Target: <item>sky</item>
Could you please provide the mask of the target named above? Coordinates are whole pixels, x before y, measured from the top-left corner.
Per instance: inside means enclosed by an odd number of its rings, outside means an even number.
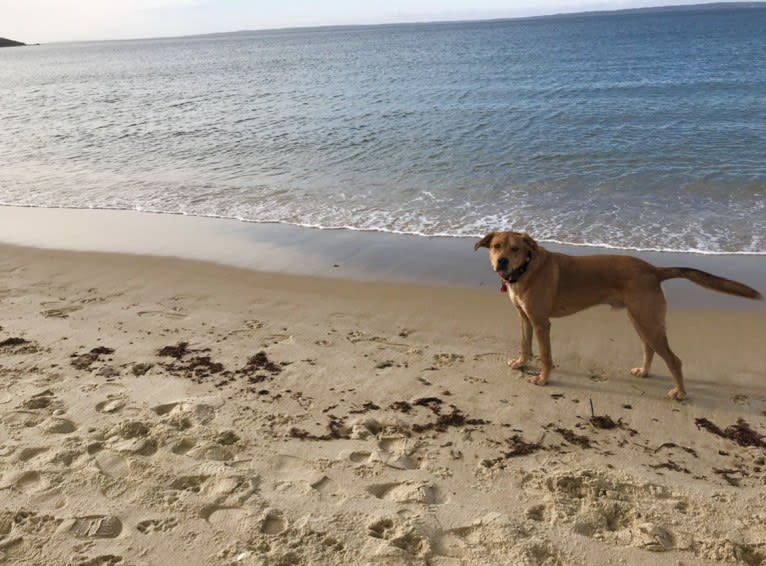
[[[559,13],[701,3],[686,0],[412,0],[245,0],[0,0],[0,36],[27,43],[159,37],[260,29],[291,27],[485,19],[532,16]]]

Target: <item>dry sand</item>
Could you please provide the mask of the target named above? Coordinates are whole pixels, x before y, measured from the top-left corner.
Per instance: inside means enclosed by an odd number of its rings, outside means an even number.
[[[654,564],[765,563],[766,553],[766,427],[766,312],[671,310],[668,321],[670,342],[684,362],[690,399],[680,404],[664,398],[672,383],[661,359],[648,379],[633,378],[627,371],[640,361],[640,345],[624,314],[600,307],[553,323],[555,370],[549,387],[536,387],[504,363],[517,350],[518,322],[505,296],[485,291],[265,274],[199,262],[124,255],[63,252],[0,245],[0,562],[11,564],[167,565],[172,564],[475,564]]]

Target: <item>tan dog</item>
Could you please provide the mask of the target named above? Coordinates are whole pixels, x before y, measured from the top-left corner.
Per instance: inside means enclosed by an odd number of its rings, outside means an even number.
[[[507,363],[513,368],[522,369],[532,352],[532,332],[536,336],[542,362],[542,372],[529,380],[538,385],[545,384],[553,367],[550,342],[550,318],[565,316],[598,304],[627,308],[628,315],[643,343],[643,362],[641,367],[632,369],[631,374],[640,377],[647,377],[655,351],[665,361],[675,381],[675,386],[667,395],[680,401],[686,397],[680,359],[672,352],[668,344],[665,328],[666,301],[661,288],[661,282],[673,278],[684,278],[712,290],[753,299],[761,299],[759,292],[743,284],[691,268],[660,268],[634,257],[617,255],[573,256],[547,251],[527,234],[510,232],[491,232],[475,244],[475,250],[487,246],[492,267],[503,281],[503,287],[520,314],[522,338],[520,357]]]

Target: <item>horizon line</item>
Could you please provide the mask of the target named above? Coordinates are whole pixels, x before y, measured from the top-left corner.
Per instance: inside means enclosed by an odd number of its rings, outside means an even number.
[[[161,36],[144,36],[104,39],[82,39],[24,43],[23,46],[35,46],[68,43],[123,42],[149,40],[167,40],[268,32],[281,32],[351,28],[363,28],[376,27],[441,24],[457,24],[564,18],[583,16],[602,16],[631,13],[669,12],[696,9],[714,10],[718,9],[766,9],[766,1],[746,2],[741,1],[727,2],[715,1],[713,2],[696,2],[688,4],[660,5],[631,8],[601,9],[521,16],[512,16],[492,18],[468,18],[433,20],[396,21],[372,23],[363,23],[280,26],[223,31]]]

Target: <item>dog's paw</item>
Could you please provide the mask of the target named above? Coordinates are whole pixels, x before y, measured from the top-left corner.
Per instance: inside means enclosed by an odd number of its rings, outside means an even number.
[[[683,390],[677,387],[670,390],[667,395],[671,399],[678,401],[683,401],[686,397],[686,392]]]
[[[640,367],[638,368],[634,368],[630,370],[630,372],[633,376],[641,378],[646,378],[649,374],[649,372]]]
[[[508,359],[507,364],[510,368],[519,370],[524,369],[526,363],[526,359],[520,357],[516,359]]]
[[[547,379],[547,377],[543,377],[542,375],[534,375],[529,378],[530,383],[541,386],[546,385]]]

